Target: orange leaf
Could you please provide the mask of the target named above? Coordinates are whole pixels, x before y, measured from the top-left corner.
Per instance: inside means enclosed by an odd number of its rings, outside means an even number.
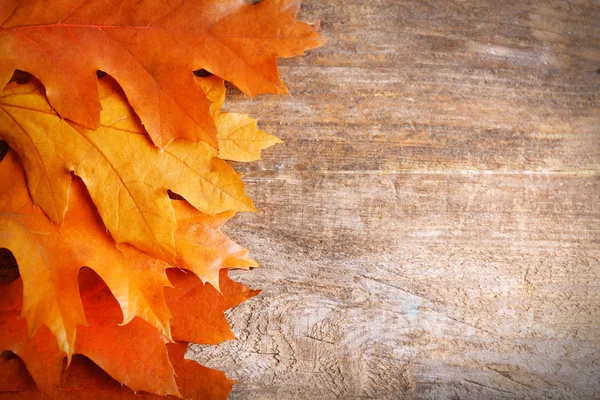
[[[89,326],[78,326],[75,351],[89,358],[120,383],[124,384],[135,391],[141,390],[162,395],[179,395],[174,378],[174,374],[165,345],[165,340],[158,331],[141,319],[135,318],[127,324],[119,326],[122,316],[119,305],[103,281],[89,269],[83,269],[79,276],[82,298]]]
[[[91,267],[103,278],[119,302],[123,311],[123,322],[127,323],[137,316],[147,321],[165,335],[170,336],[168,322],[170,315],[163,297],[163,287],[169,285],[165,272],[168,265],[125,245],[120,251],[105,230],[80,183],[72,185],[71,208],[60,230],[47,219],[45,215],[33,207],[25,185],[23,173],[15,154],[11,150],[0,164],[0,227],[3,233],[0,237],[0,246],[11,250],[17,261],[23,281],[23,295],[24,301],[22,315],[27,319],[30,335],[34,334],[41,325],[47,325],[58,340],[60,349],[70,356],[74,351],[76,326],[86,322],[77,284],[78,270],[85,265]]]
[[[244,268],[257,267],[258,265],[249,255],[248,250],[238,245],[221,232],[220,227],[235,214],[231,212],[217,214],[213,217],[200,213],[184,201],[174,201],[173,205],[175,209],[179,227],[175,233],[176,250],[178,258],[177,265],[193,272],[205,282],[211,283],[215,288],[219,289],[219,271],[223,268]]]
[[[182,395],[187,398],[226,398],[231,388],[232,381],[226,378],[223,373],[203,367],[192,361],[184,360],[186,344],[165,344],[157,331],[138,318],[120,327],[121,314],[117,303],[104,283],[89,269],[85,269],[80,273],[79,280],[83,302],[89,326],[78,326],[75,352],[87,356],[118,381],[137,391],[141,390],[158,394],[177,394],[173,374]],[[179,340],[195,339],[200,343],[215,343],[234,338],[222,313],[227,309],[259,293],[229,279],[226,270],[221,271],[223,296],[209,285],[202,284],[196,276],[179,270],[171,269],[168,274],[175,285],[174,289],[167,288],[167,300],[173,313],[172,328],[175,338]],[[65,384],[65,374],[70,377],[78,368],[76,355],[64,375],[59,389],[62,355],[48,329],[40,329],[33,338],[28,340],[25,322],[19,318],[20,307],[21,281],[17,280],[3,287],[4,296],[0,300],[0,327],[3,333],[0,337],[0,349],[11,350],[23,359],[38,386],[44,393],[51,394],[61,390],[74,391],[70,383]],[[0,387],[0,393],[10,387],[19,392],[26,389],[21,385],[22,379],[12,379]],[[169,360],[165,359],[168,348]]]
[[[78,325],[75,353],[86,355],[113,377],[135,390],[144,390],[152,393],[178,395],[177,387],[173,376],[174,372],[168,357],[164,339],[158,331],[143,321],[137,318],[125,325],[119,326],[122,316],[119,306],[103,281],[89,269],[84,269],[80,275],[80,282],[83,302],[89,326]],[[17,280],[6,286],[5,295],[0,300],[0,327],[13,333],[0,335],[0,349],[12,351],[23,359],[39,388],[47,394],[52,394],[58,389],[64,353],[58,349],[55,339],[47,329],[42,328],[29,340],[25,322],[19,316],[21,305],[19,300],[15,305],[15,300],[21,293],[21,280]]]
[[[0,351],[9,350],[19,355],[28,366],[31,373],[35,376],[40,389],[46,393],[53,393],[60,379],[62,361],[65,354],[59,349],[57,341],[47,327],[41,327],[33,337],[29,340],[25,320],[19,318],[22,306],[22,283],[19,279],[7,284],[2,285],[2,295],[0,299]],[[7,383],[12,385],[18,382],[8,380]],[[6,375],[0,372],[0,378]]]
[[[89,266],[102,277],[118,300],[124,315],[123,324],[130,321],[137,315],[169,337],[169,314],[163,296],[163,287],[170,285],[163,271],[170,266],[125,245],[119,250],[105,231],[80,182],[73,183],[71,193],[71,207],[60,230],[56,228],[40,211],[34,208],[28,195],[22,170],[15,154],[11,150],[0,164],[0,227],[4,233],[0,237],[0,246],[12,251],[17,261],[24,284],[24,306],[22,314],[28,322],[29,331],[32,336],[41,325],[46,325],[57,338],[61,350],[70,356],[73,352],[77,325],[86,323],[77,285],[77,273],[82,266]],[[256,265],[246,250],[230,240],[218,229],[232,214],[228,213],[210,217],[199,212],[183,201],[173,201],[181,227],[175,233],[179,266],[191,270],[203,280],[219,289],[218,274],[220,269],[233,267],[246,268]]]
[[[187,347],[187,343],[175,343],[167,345],[171,362],[175,368],[177,383],[184,398],[198,400],[215,400],[226,399],[231,391],[234,381],[226,377],[223,372],[207,368],[193,361],[184,358]]]
[[[177,329],[174,339],[214,343],[233,338],[222,311],[258,293],[230,280],[225,269],[221,271],[221,294],[193,274],[175,270],[168,272],[175,286],[165,297],[163,288],[169,285],[164,272],[168,265],[127,246],[119,251],[103,229],[80,182],[76,181],[72,188],[70,208],[60,231],[40,212],[33,208],[25,187],[23,172],[13,151],[9,151],[0,165],[0,205],[3,215],[0,219],[4,233],[0,238],[0,246],[13,250],[25,287],[22,291],[20,280],[7,285],[0,300],[0,349],[11,350],[23,358],[39,386],[45,393],[53,393],[57,386],[63,354],[84,353],[118,381],[134,389],[161,394],[177,394],[171,366],[166,358],[165,339],[160,335],[170,333],[169,316],[174,315],[170,323]],[[219,226],[232,215],[228,214],[212,217],[203,215],[183,201],[175,201],[175,208],[182,223],[176,244],[185,243],[199,256],[189,267],[197,269],[206,263],[206,270],[236,266],[247,267],[255,264],[244,249],[233,242],[220,232]],[[82,265],[89,265],[103,276],[111,290],[90,271],[79,272]],[[182,261],[194,254],[190,249],[190,254],[182,253]],[[154,324],[154,328],[135,316],[139,316]],[[21,310],[21,292],[26,306]],[[111,296],[111,291],[117,296],[118,302]],[[206,275],[206,281],[215,280]],[[85,310],[85,316],[78,315]],[[26,319],[19,319],[21,313]]]
[[[287,92],[277,73],[276,58],[300,55],[307,49],[316,47],[324,42],[315,27],[295,21],[300,0],[265,0],[255,5],[249,5],[240,0],[216,0],[169,2],[150,0],[142,2],[131,0],[61,0],[52,2],[9,0],[0,4],[0,88],[7,84],[15,68],[31,72],[44,83],[50,102],[60,115],[92,129],[99,127],[101,107],[95,82],[96,70],[102,70],[113,76],[122,85],[129,100],[146,127],[155,144],[162,148],[177,137],[195,141],[202,140],[216,146],[216,132],[209,112],[209,103],[202,89],[197,84],[191,71],[203,68],[233,83],[247,94]]]
[[[265,132],[258,128],[257,120],[243,114],[230,113],[221,111],[225,98],[225,88],[223,80],[214,76],[199,80],[199,82],[212,104],[210,110],[216,123],[218,132],[217,136],[219,144],[219,157],[228,160],[244,162],[260,160],[260,154],[261,150],[282,142],[280,139]]]
[[[36,386],[23,361],[17,358],[6,359],[0,356],[0,393],[3,397],[1,398],[10,400],[15,399],[23,400],[34,399],[44,399],[45,397],[42,393],[36,392]]]
[[[170,280],[174,287],[165,289],[165,296],[173,317],[170,322],[173,336],[176,340],[206,344],[215,344],[235,338],[224,315],[224,311],[258,294],[259,292],[239,283],[235,282],[228,277],[227,270],[223,269],[220,274],[220,286],[222,295],[213,287],[203,283],[194,275],[181,270],[169,269],[167,273]]]
[[[90,360],[83,356],[76,355],[68,369],[63,372],[60,387],[53,393],[51,398],[57,400],[75,400],[79,399],[94,400],[110,400],[114,399],[135,400],[167,400],[172,398],[141,392],[135,393],[130,389],[112,378]],[[233,381],[229,379],[221,372],[204,367],[190,360],[183,359],[187,344],[182,343],[168,345],[169,356],[177,374],[176,379],[184,398],[199,400],[213,400],[226,399],[231,391]],[[10,360],[0,359],[0,393],[3,399],[16,400],[45,400],[50,398],[39,391],[21,359],[15,358]]]
[[[177,140],[168,145],[162,153],[146,139],[144,129],[128,104],[119,86],[108,76],[98,82],[102,100],[101,126],[95,131],[88,130],[79,125],[63,120],[54,112],[43,94],[43,88],[35,80],[23,85],[12,83],[0,94],[0,134],[21,157],[23,161],[32,198],[53,221],[61,224],[67,209],[73,172],[82,178],[104,223],[117,243],[129,243],[157,258],[175,263],[174,232],[177,226],[174,211],[167,193],[168,188],[181,195],[198,210],[211,215],[225,211],[255,211],[254,207],[244,191],[244,185],[233,169],[224,161],[217,157],[217,151],[204,143]]]

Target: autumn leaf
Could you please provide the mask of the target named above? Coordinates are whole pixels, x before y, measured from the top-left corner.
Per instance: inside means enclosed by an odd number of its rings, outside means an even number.
[[[75,347],[76,353],[85,355],[115,379],[135,391],[141,390],[161,395],[179,395],[174,376],[174,372],[165,346],[166,340],[158,330],[139,318],[135,318],[126,324],[119,326],[123,318],[119,305],[104,282],[91,269],[83,269],[79,275],[79,283],[88,326],[78,326]]]
[[[27,319],[30,334],[34,334],[41,325],[47,325],[59,341],[61,350],[69,355],[73,353],[76,324],[86,324],[77,286],[77,273],[84,264],[95,270],[106,282],[118,300],[124,313],[123,322],[127,323],[137,315],[169,337],[168,321],[171,316],[163,300],[163,286],[170,286],[164,271],[169,265],[124,245],[119,251],[105,231],[81,184],[74,182],[71,191],[71,207],[60,230],[42,213],[33,207],[25,185],[23,173],[15,154],[11,150],[0,164],[0,226],[4,233],[0,238],[0,246],[12,251],[17,261],[24,284],[24,303],[23,316]],[[196,273],[203,280],[219,288],[218,271],[223,268],[246,268],[257,265],[249,256],[247,251],[228,238],[218,229],[232,214],[218,215],[214,217],[203,215],[183,201],[174,201],[181,227],[176,232],[179,265]]]
[[[260,160],[260,150],[282,142],[281,140],[274,136],[269,134],[258,128],[256,120],[242,114],[228,113],[222,113],[216,116],[217,125],[219,130],[218,136],[219,140],[219,157],[228,160],[244,162]]]
[[[94,400],[111,400],[116,398],[127,400],[165,400],[173,398],[141,392],[135,393],[115,380],[90,360],[83,356],[76,355],[68,369],[63,372],[60,386],[50,397],[39,391],[22,360],[18,358],[7,359],[0,359],[0,393],[3,399],[28,400],[46,400],[51,398],[57,400],[75,400],[79,399]],[[206,400],[212,400],[227,399],[234,382],[226,377],[222,372],[207,368],[183,357],[187,345],[184,343],[168,345],[169,356],[177,374],[176,379],[181,388],[183,397],[187,399]]]
[[[123,326],[117,326],[121,316],[119,306],[105,284],[90,269],[83,269],[79,279],[86,316],[90,322],[89,327],[78,327],[76,351],[92,360],[113,378],[137,392],[141,390],[160,395],[174,395],[179,391],[182,397],[190,399],[226,399],[234,382],[221,373],[184,358],[187,347],[185,332],[200,333],[194,331],[199,325],[172,325],[173,338],[179,342],[165,345],[158,332],[138,318]],[[185,321],[189,316],[202,323],[203,334],[215,338],[215,344],[227,339],[221,332],[229,325],[224,316],[224,311],[259,293],[241,284],[234,282],[228,277],[227,270],[223,269],[221,273],[224,294],[220,294],[210,285],[197,285],[199,280],[195,275],[174,269],[169,269],[169,277],[180,275],[178,280],[173,279],[173,290],[190,296],[185,299],[167,295],[167,303],[173,315],[172,321]],[[203,306],[210,305],[207,309],[198,307],[201,300]]]
[[[247,116],[222,111],[225,95],[224,78],[248,94],[287,92],[277,73],[276,58],[295,56],[324,42],[313,26],[296,21],[300,0],[265,0],[258,2],[226,0],[181,1],[173,4],[160,0],[60,0],[46,3],[39,0],[7,0],[0,3],[0,135],[12,148],[0,165],[0,247],[14,255],[21,277],[0,287],[0,348],[19,356],[0,360],[0,393],[2,397],[75,399],[162,398],[226,399],[234,383],[223,374],[184,358],[188,341],[210,344],[234,338],[223,311],[259,293],[228,278],[227,269],[258,266],[246,251],[221,232],[221,226],[239,211],[255,211],[239,176],[224,160],[247,161],[260,159],[260,151],[281,141],[258,128],[257,121]]]
[[[95,79],[97,70],[106,71],[120,83],[155,144],[162,148],[177,137],[193,141],[203,140],[216,147],[216,130],[209,112],[210,104],[192,72],[201,68],[233,83],[247,94],[270,93],[286,93],[285,87],[277,75],[276,57],[294,57],[325,42],[313,26],[295,21],[300,0],[265,0],[253,5],[240,1],[215,0],[168,2],[157,0],[138,1],[130,0],[60,0],[51,2],[8,0],[0,3],[0,88],[7,84],[15,69],[30,72],[43,82],[51,105],[62,116],[90,129],[96,129],[101,123],[100,113],[101,109]]]
[[[175,201],[173,205],[175,209],[179,226],[175,233],[175,238],[177,253],[177,266],[192,271],[204,282],[210,283],[218,290],[220,286],[219,279],[219,271],[223,268],[241,268],[246,269],[259,266],[250,256],[248,250],[238,245],[221,232],[220,227],[235,214],[231,212],[221,213],[213,217],[200,213],[184,201]]]
[[[103,281],[89,269],[84,269],[79,278],[84,309],[89,326],[78,325],[75,346],[75,352],[87,356],[113,377],[134,390],[143,390],[154,393],[175,395],[179,394],[174,378],[174,371],[168,357],[164,337],[154,328],[138,318],[120,327],[122,316],[119,305]],[[3,297],[0,306],[0,326],[15,333],[0,336],[1,349],[12,351],[23,359],[39,387],[47,394],[53,394],[59,387],[62,363],[65,353],[59,350],[55,339],[47,329],[41,329],[29,340],[25,321],[19,318],[21,303],[9,303]],[[21,279],[6,286],[5,293],[11,298],[16,293],[21,294]]]
[[[0,164],[0,228],[3,233],[0,237],[0,247],[9,249],[17,261],[23,281],[23,316],[27,320],[29,333],[33,335],[41,325],[47,325],[58,340],[60,349],[70,356],[73,352],[75,341],[75,329],[78,324],[86,324],[77,284],[78,272],[82,266],[89,266],[103,278],[119,302],[123,311],[123,322],[127,323],[137,315],[169,337],[168,321],[171,315],[164,301],[163,287],[170,285],[165,273],[168,264],[152,258],[125,245],[119,250],[105,230],[81,185],[71,185],[71,207],[62,227],[58,229],[40,210],[33,207],[25,182],[22,169],[15,154],[11,150]]]
[[[86,323],[76,278],[82,265],[89,266],[101,276],[117,299],[123,312],[122,323],[126,324],[138,316],[166,336],[170,336],[169,321],[171,314],[165,303],[163,287],[171,285],[164,272],[170,265],[125,245],[119,250],[105,230],[80,181],[74,181],[71,190],[70,207],[60,230],[39,210],[34,208],[28,193],[22,168],[14,152],[10,151],[0,164],[0,227],[3,233],[0,237],[0,247],[9,249],[16,259],[23,282],[24,305],[22,315],[27,319],[29,336],[33,335],[42,325],[46,325],[57,338],[60,350],[70,356],[76,349],[77,325]],[[218,271],[223,268],[247,268],[256,265],[246,250],[226,237],[219,228],[232,214],[228,213],[210,217],[197,211],[184,201],[173,201],[181,227],[176,232],[179,264],[199,275],[200,279],[219,288]]]
[[[203,284],[199,278],[194,275],[181,270],[169,269],[167,273],[173,287],[165,288],[165,295],[167,303],[173,315],[170,324],[173,335],[177,340],[202,344],[217,344],[227,340],[235,339],[228,322],[224,316],[224,311],[241,303],[261,292],[247,287],[230,279],[225,268],[220,271],[220,293],[211,285]]]
[[[176,375],[176,380],[182,395],[185,399],[206,400],[214,400],[227,399],[234,383],[234,381],[226,377],[224,373],[216,370],[207,368],[191,360],[185,359],[185,354],[187,347],[187,343],[173,343],[167,345],[171,362],[174,367]]]
[[[38,392],[36,386],[23,361],[17,357],[6,358],[0,356],[0,392],[4,399],[12,400],[15,399],[23,400],[36,399],[44,399],[45,397],[42,393]]]
[[[233,383],[221,373],[198,365],[194,361],[184,360],[186,344],[165,344],[159,333],[143,321],[137,318],[125,325],[118,324],[122,317],[118,304],[102,280],[88,268],[80,272],[79,281],[84,306],[89,326],[78,326],[76,352],[90,358],[113,378],[136,391],[141,390],[158,394],[177,394],[177,386],[185,398],[225,398]],[[169,275],[175,287],[166,289],[169,307],[174,316],[172,330],[177,341],[189,336],[201,343],[216,343],[233,338],[223,314],[227,309],[244,301],[258,292],[228,279],[226,270],[222,270],[221,275],[223,295],[209,285],[204,285],[192,274],[171,268]],[[3,286],[4,295],[0,300],[0,326],[3,333],[0,337],[0,349],[8,349],[22,358],[38,387],[45,393],[52,394],[65,389],[64,383],[59,386],[63,354],[47,329],[41,329],[29,340],[24,320],[19,319],[21,304],[21,279]],[[13,379],[7,383],[15,390],[22,389],[21,379]],[[76,356],[65,373],[70,374],[76,366]],[[0,362],[0,375],[7,374]]]
[[[109,77],[104,77],[98,84],[102,100],[101,126],[95,131],[86,130],[83,126],[64,120],[54,112],[43,94],[42,86],[34,79],[25,85],[9,84],[0,95],[0,134],[20,155],[25,167],[32,200],[56,223],[62,223],[67,208],[72,172],[82,178],[104,223],[117,243],[129,243],[155,257],[175,263],[174,233],[177,226],[175,214],[167,193],[168,188],[181,195],[198,210],[211,215],[225,211],[255,211],[254,207],[244,191],[243,183],[233,169],[224,161],[217,157],[217,151],[206,144],[177,140],[168,145],[162,153],[146,139],[144,129],[130,107],[116,82]]]
[[[43,326],[29,339],[25,320],[19,318],[22,307],[22,281],[18,279],[10,283],[1,285],[2,293],[0,297],[0,352],[9,351],[18,355],[29,367],[29,372],[37,378],[38,387],[46,393],[53,393],[61,377],[62,363],[65,353],[60,350],[56,339],[47,327]],[[0,366],[0,387],[6,387],[6,384],[12,385],[20,381],[9,380],[5,382],[1,379],[8,376],[8,372]],[[0,365],[4,365],[0,357]]]
[[[243,114],[230,113],[221,111],[225,98],[225,86],[223,80],[217,77],[213,76],[198,81],[211,102],[210,112],[215,120],[218,132],[217,136],[219,145],[219,157],[223,159],[235,161],[246,162],[260,160],[260,151],[275,144],[282,143],[280,139],[261,130],[257,124],[258,121]]]

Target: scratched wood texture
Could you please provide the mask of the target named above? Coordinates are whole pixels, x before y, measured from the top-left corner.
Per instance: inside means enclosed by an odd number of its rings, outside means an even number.
[[[224,371],[238,381],[231,399],[543,399],[600,399],[600,2],[584,0],[501,1],[437,0],[306,0],[299,17],[306,21],[320,20],[329,45],[302,58],[280,61],[281,72],[290,89],[291,96],[262,96],[250,100],[231,89],[227,108],[260,117],[262,127],[286,141],[264,153],[263,162],[238,166],[261,213],[239,215],[226,229],[237,240],[250,248],[265,268],[248,272],[234,272],[233,277],[263,291],[261,295],[227,314],[240,341],[214,346],[192,346],[187,356]]]

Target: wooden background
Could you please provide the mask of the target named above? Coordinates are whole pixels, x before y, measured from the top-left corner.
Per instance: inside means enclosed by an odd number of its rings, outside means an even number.
[[[238,380],[231,399],[350,399],[354,398],[463,399],[600,399],[600,4],[598,0],[483,1],[455,0],[306,0],[299,17],[307,21],[322,20],[322,32],[330,38],[328,45],[300,59],[281,60],[281,73],[290,88],[291,96],[263,96],[250,100],[232,89],[227,109],[258,116],[262,127],[286,142],[265,152],[263,162],[238,166],[261,213],[240,215],[228,227],[228,233],[251,250],[265,268],[232,275],[264,293],[227,314],[240,341],[214,346],[193,346],[187,355]]]

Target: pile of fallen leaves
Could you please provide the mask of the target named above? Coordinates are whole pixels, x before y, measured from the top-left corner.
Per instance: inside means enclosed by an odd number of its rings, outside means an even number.
[[[294,57],[324,42],[314,26],[296,21],[300,0],[192,0],[174,1],[148,0],[0,0],[0,139],[9,144],[0,163],[0,347],[0,395],[10,398],[139,398],[167,396],[209,399],[226,398],[234,382],[221,373],[184,358],[188,343],[214,344],[234,338],[223,312],[258,293],[229,279],[227,269],[258,266],[245,249],[230,240],[219,228],[237,212],[255,210],[241,179],[225,160],[248,162],[259,159],[261,150],[280,141],[259,129],[251,117],[222,111],[226,79],[248,95],[287,92],[275,68],[277,57]]]

